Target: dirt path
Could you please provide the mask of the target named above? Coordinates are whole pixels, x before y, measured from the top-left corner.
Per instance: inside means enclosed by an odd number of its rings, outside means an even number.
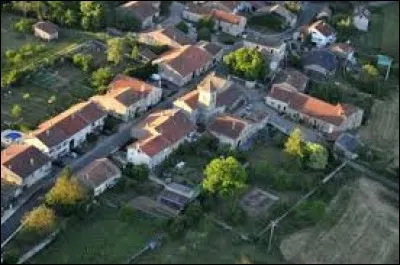
[[[290,236],[283,240],[281,244],[281,249],[282,253],[287,260],[296,263],[331,263],[335,264],[350,263],[359,263],[363,264],[372,263],[399,263],[399,223],[398,194],[391,193],[378,183],[365,178],[359,179],[349,187],[344,187],[332,202],[328,209],[328,213],[336,213],[344,211],[339,218],[333,225],[329,225],[329,220],[322,221],[315,227],[301,231]],[[382,194],[386,196],[392,196],[397,202],[397,207],[384,200]],[[348,201],[348,207],[345,209],[342,208]]]

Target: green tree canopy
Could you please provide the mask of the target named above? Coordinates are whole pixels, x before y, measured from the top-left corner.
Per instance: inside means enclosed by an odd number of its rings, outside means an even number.
[[[123,38],[114,38],[107,41],[107,60],[110,62],[114,62],[115,64],[119,64],[123,59],[124,53],[124,49],[125,43]]]
[[[72,206],[76,205],[80,202],[85,200],[87,195],[85,190],[82,186],[77,179],[71,176],[70,172],[64,171],[57,179],[55,184],[49,192],[45,196],[45,200],[47,205],[55,205]]]
[[[49,208],[44,205],[42,205],[35,208],[29,212],[25,214],[22,221],[23,229],[24,231],[37,233],[44,234],[53,230],[56,224],[56,215],[53,209]]]
[[[301,10],[301,2],[299,1],[285,1],[285,5],[286,9],[287,9],[291,12],[292,12],[296,14],[300,12]]]
[[[186,34],[189,32],[189,28],[185,22],[183,21],[181,21],[174,26],[181,31]]]
[[[14,104],[11,109],[11,115],[15,118],[17,118],[21,116],[22,112],[22,107],[18,104]]]
[[[137,165],[131,164],[133,163],[128,163],[123,170],[123,174],[128,177],[134,179],[141,181],[147,179],[149,175],[149,169],[146,164]]]
[[[73,63],[86,72],[90,69],[92,65],[93,59],[92,55],[88,54],[84,54],[78,53],[74,55],[72,59],[73,59]]]
[[[22,18],[16,22],[13,26],[14,30],[20,33],[28,33],[31,29],[33,23],[32,20],[26,18]]]
[[[104,68],[100,68],[95,71],[92,73],[91,82],[92,86],[96,88],[98,92],[102,93],[106,91],[108,83],[111,81],[112,77],[112,73],[110,68],[106,67]]]
[[[204,27],[200,28],[197,32],[197,41],[203,40],[207,41],[211,41],[211,37],[212,35],[210,29],[207,28],[207,27]]]
[[[131,52],[131,57],[132,59],[137,60],[139,59],[139,54],[140,56],[138,45],[134,45]]]
[[[211,161],[206,167],[204,171],[205,178],[202,183],[202,186],[204,190],[212,194],[218,194],[222,196],[230,196],[236,191],[244,187],[247,179],[247,174],[243,166],[233,157],[228,157],[226,158],[217,158]]]
[[[366,82],[375,81],[379,78],[379,72],[377,68],[373,65],[368,63],[368,64],[363,65],[362,68],[361,79]]]
[[[306,146],[306,151],[308,155],[308,166],[314,169],[324,169],[326,166],[328,162],[328,153],[327,149],[323,146],[319,144],[315,143],[307,143]]]
[[[303,153],[301,140],[302,140],[301,132],[299,128],[297,128],[292,131],[285,144],[285,152],[290,155],[296,157],[302,158],[304,154]]]
[[[212,17],[205,17],[201,19],[200,19],[196,25],[196,27],[198,30],[204,28],[206,28],[210,30],[211,31],[213,31],[215,23],[211,18]]]
[[[82,27],[87,30],[96,30],[102,27],[105,20],[105,12],[103,3],[99,1],[81,1],[80,4],[80,10],[82,14],[82,18],[81,23]]]
[[[224,57],[224,62],[232,73],[248,80],[254,80],[263,79],[265,75],[266,71],[266,67],[265,60],[263,56],[257,49],[247,48],[241,48],[233,52],[232,52]]]

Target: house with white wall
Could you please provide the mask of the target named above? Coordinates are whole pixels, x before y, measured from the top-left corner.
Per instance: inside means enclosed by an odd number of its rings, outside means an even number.
[[[1,152],[1,179],[17,185],[22,188],[31,186],[51,173],[51,159],[34,146],[23,143],[19,143],[17,144],[12,144]]]
[[[127,161],[134,164],[146,164],[149,168],[153,168],[161,163],[186,140],[190,132],[194,131],[195,127],[188,117],[184,114],[182,110],[176,109],[167,109],[149,114],[141,123],[132,129],[132,136],[138,140],[131,144],[127,149]]]
[[[85,141],[88,135],[102,128],[107,114],[97,103],[90,101],[81,103],[75,105],[58,115],[40,124],[38,129],[26,136],[25,142],[34,146],[51,158],[56,159],[68,153],[73,149],[77,147]]]
[[[58,26],[51,22],[47,21],[40,21],[36,23],[33,26],[34,35],[45,40],[49,41],[54,39],[58,39],[59,30]]]
[[[85,167],[81,170],[75,175],[80,182],[87,188],[92,192],[95,197],[101,194],[109,188],[114,186],[121,177],[121,173],[120,169],[107,158],[101,158],[94,161]]]
[[[371,17],[371,13],[367,8],[365,5],[359,5],[354,8],[352,19],[354,27],[361,31],[367,32],[368,30],[369,22]]]
[[[247,22],[247,21],[246,17],[223,11],[224,10],[213,9],[211,12],[211,17],[215,22],[214,28],[215,30],[219,30],[228,34],[235,36],[241,36],[245,29]]]
[[[296,121],[301,121],[318,130],[324,133],[329,134],[335,133],[357,128],[361,125],[363,114],[363,110],[348,104],[341,104],[333,105],[319,99],[299,92],[293,89],[277,84],[272,87],[265,99],[267,105],[282,114],[286,114],[292,119]]]
[[[104,95],[96,95],[90,99],[98,104],[111,115],[122,120],[127,121],[146,111],[160,101],[162,96],[162,89],[141,80],[126,75],[118,74],[109,85],[108,92]]]
[[[335,42],[336,40],[336,33],[333,27],[329,25],[329,24],[322,20],[318,20],[309,26],[308,31],[308,32],[311,36],[311,42],[315,43],[317,47],[325,47],[330,44]]]

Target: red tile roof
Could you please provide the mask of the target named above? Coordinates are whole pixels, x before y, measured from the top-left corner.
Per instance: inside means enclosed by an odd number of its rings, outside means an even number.
[[[187,104],[192,110],[197,109],[198,105],[198,102],[199,94],[197,90],[194,90],[190,92],[181,97],[180,100],[181,100]]]
[[[143,22],[146,19],[150,17],[155,15],[160,10],[153,6],[153,2],[158,2],[156,1],[130,1],[118,7],[121,9],[127,10],[133,13],[137,19],[138,19]]]
[[[328,37],[335,33],[335,31],[330,25],[325,22],[321,20],[317,21],[313,24],[310,26],[313,27],[326,37]]]
[[[109,179],[121,173],[118,167],[112,163],[109,159],[105,158],[101,158],[94,161],[81,170],[77,173],[77,177],[85,183],[89,185],[94,188],[98,187],[100,185]]]
[[[350,105],[345,104],[341,104],[333,105],[331,104],[311,96],[294,91],[286,89],[278,85],[274,86],[268,94],[268,98],[269,97],[288,103],[289,107],[299,112],[304,114],[324,121],[338,126],[347,118],[347,116],[354,112],[356,108]]]
[[[50,160],[47,156],[42,153],[35,147],[30,145],[24,144],[13,144],[1,152],[1,165],[7,168],[22,178],[27,177],[43,166],[50,162]]]
[[[239,24],[241,20],[242,17],[231,13],[226,12],[221,10],[213,9],[211,13],[212,17],[225,22],[233,24]]]
[[[218,117],[210,124],[209,129],[210,131],[227,137],[233,139],[238,139],[244,130],[247,124],[247,122],[243,120],[233,116],[227,115],[223,116]]]

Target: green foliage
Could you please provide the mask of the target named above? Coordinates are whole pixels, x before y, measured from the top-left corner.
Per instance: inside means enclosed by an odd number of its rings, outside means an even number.
[[[126,204],[122,206],[118,214],[120,219],[124,222],[135,222],[137,217],[135,209],[134,209],[127,204]]]
[[[243,166],[233,157],[229,157],[227,158],[217,158],[211,161],[206,167],[204,171],[205,178],[203,179],[202,186],[204,190],[212,194],[217,194],[223,196],[229,196],[233,194],[244,187],[247,180],[247,174]]]
[[[154,65],[150,62],[147,63],[143,65],[140,65],[132,67],[128,67],[128,68],[124,70],[124,74],[141,79],[145,80],[151,77],[152,74],[157,73],[158,69],[158,65]]]
[[[186,217],[187,221],[187,224],[192,227],[192,226],[196,226],[199,222],[201,218],[203,213],[203,208],[199,201],[195,201],[188,205],[189,206],[185,209],[184,213]]]
[[[11,115],[15,118],[17,118],[21,116],[22,112],[22,107],[18,104],[14,104],[11,109]]]
[[[210,30],[206,27],[204,27],[200,28],[197,32],[197,41],[203,40],[207,41],[211,41],[211,38],[212,34]]]
[[[149,168],[144,164],[139,165],[135,165],[131,163],[128,163],[123,170],[123,172],[122,173],[129,178],[131,178],[139,181],[143,181],[147,179],[148,179],[149,173]]]
[[[234,225],[242,224],[246,219],[246,212],[239,206],[237,198],[230,198],[229,201],[228,206],[224,208],[224,212],[223,214],[226,221],[231,224]]]
[[[141,22],[130,12],[126,12],[125,10],[117,9],[118,10],[116,16],[116,28],[125,31],[137,32],[141,30]]]
[[[286,9],[293,13],[298,14],[301,10],[301,2],[299,1],[285,1],[285,5]]]
[[[168,45],[151,45],[153,46],[149,46],[149,48],[151,51],[157,55],[159,55],[169,50],[169,49]]]
[[[362,80],[366,82],[376,81],[379,77],[379,72],[377,68],[374,65],[370,64],[366,64],[362,66],[362,70],[361,79]]]
[[[123,59],[124,53],[125,43],[123,38],[112,38],[114,39],[109,39],[107,42],[107,60],[110,62],[114,62],[115,64],[119,64]]]
[[[265,61],[263,56],[257,49],[245,48],[241,48],[233,52],[232,52],[224,57],[224,62],[228,67],[231,73],[232,73],[248,80],[261,80],[264,78],[266,69],[265,65]]]
[[[196,25],[196,28],[199,32],[200,29],[206,28],[211,32],[213,31],[215,23],[211,18],[212,17],[205,17],[201,19],[200,19]]]
[[[350,38],[354,32],[354,27],[352,23],[351,14],[345,14],[341,13],[336,15],[332,18],[333,23],[337,31],[338,39],[338,40],[343,41],[344,41]]]
[[[185,22],[183,21],[182,21],[178,23],[174,26],[181,31],[186,34],[189,32],[189,28]]]
[[[71,176],[71,172],[66,168],[60,175],[57,179],[55,184],[45,196],[46,205],[52,206],[71,207],[77,206],[79,203],[84,201],[87,197],[86,191],[82,186],[77,179]]]
[[[108,116],[107,116],[104,121],[103,130],[105,131],[116,132],[118,122],[117,121],[115,118]]]
[[[131,52],[131,58],[135,60],[138,60],[140,55],[138,45],[134,45]]]
[[[70,27],[75,26],[78,22],[79,18],[77,12],[71,9],[67,9],[65,12],[64,17],[63,24]]]
[[[248,21],[248,25],[251,26],[256,26],[265,27],[271,29],[275,31],[279,31],[283,29],[285,24],[284,20],[280,17],[277,15],[272,14],[268,14],[266,15],[256,15],[251,17]]]
[[[237,39],[238,38],[234,36],[223,32],[221,32],[218,37],[218,38],[220,42],[225,44],[227,45],[231,45],[235,43]]]
[[[316,200],[314,201],[308,201],[301,203],[299,207],[297,207],[295,211],[294,216],[297,221],[301,221],[308,225],[312,225],[316,224],[319,220],[321,220],[325,213],[326,204],[321,200]]]
[[[34,233],[41,234],[46,234],[54,229],[56,225],[56,215],[53,209],[49,208],[44,205],[42,205],[35,208],[29,212],[24,215],[22,222],[24,232]]]
[[[21,33],[28,33],[31,29],[33,24],[32,20],[24,18],[22,18],[16,22],[13,26],[13,29],[18,32]]]
[[[88,54],[87,55],[79,53],[78,53],[74,55],[72,59],[73,59],[73,63],[86,72],[92,67],[93,59],[92,55]]]
[[[303,154],[302,145],[302,140],[301,131],[298,127],[291,132],[291,133],[285,144],[285,152],[290,155],[294,157],[303,158],[304,152]]]
[[[80,10],[82,14],[81,23],[83,29],[88,30],[97,30],[103,27],[103,22],[105,19],[105,12],[103,3],[99,1],[81,1],[80,4]]]
[[[308,166],[313,169],[324,169],[326,166],[328,162],[328,153],[327,149],[323,146],[319,144],[315,143],[307,143],[306,146],[306,151],[308,159]]]
[[[11,70],[11,71],[5,74],[2,74],[1,81],[1,88],[4,88],[9,86],[10,85],[16,84],[20,79],[22,77],[22,73],[20,71],[16,70]]]
[[[166,231],[171,238],[176,239],[177,239],[183,236],[187,227],[187,220],[184,215],[180,215],[175,218],[168,221],[166,227]]]
[[[20,251],[14,248],[12,249],[11,249],[4,251],[4,253],[2,257],[3,259],[1,263],[2,264],[17,264],[18,261],[21,253],[20,252]]]
[[[172,1],[161,1],[160,8],[160,15],[165,16],[169,15],[170,11],[170,7],[172,3]]]
[[[103,68],[100,68],[93,72],[91,78],[91,82],[92,86],[96,88],[99,93],[103,93],[107,90],[107,86],[111,80],[113,75],[112,74],[111,69],[107,67]]]

